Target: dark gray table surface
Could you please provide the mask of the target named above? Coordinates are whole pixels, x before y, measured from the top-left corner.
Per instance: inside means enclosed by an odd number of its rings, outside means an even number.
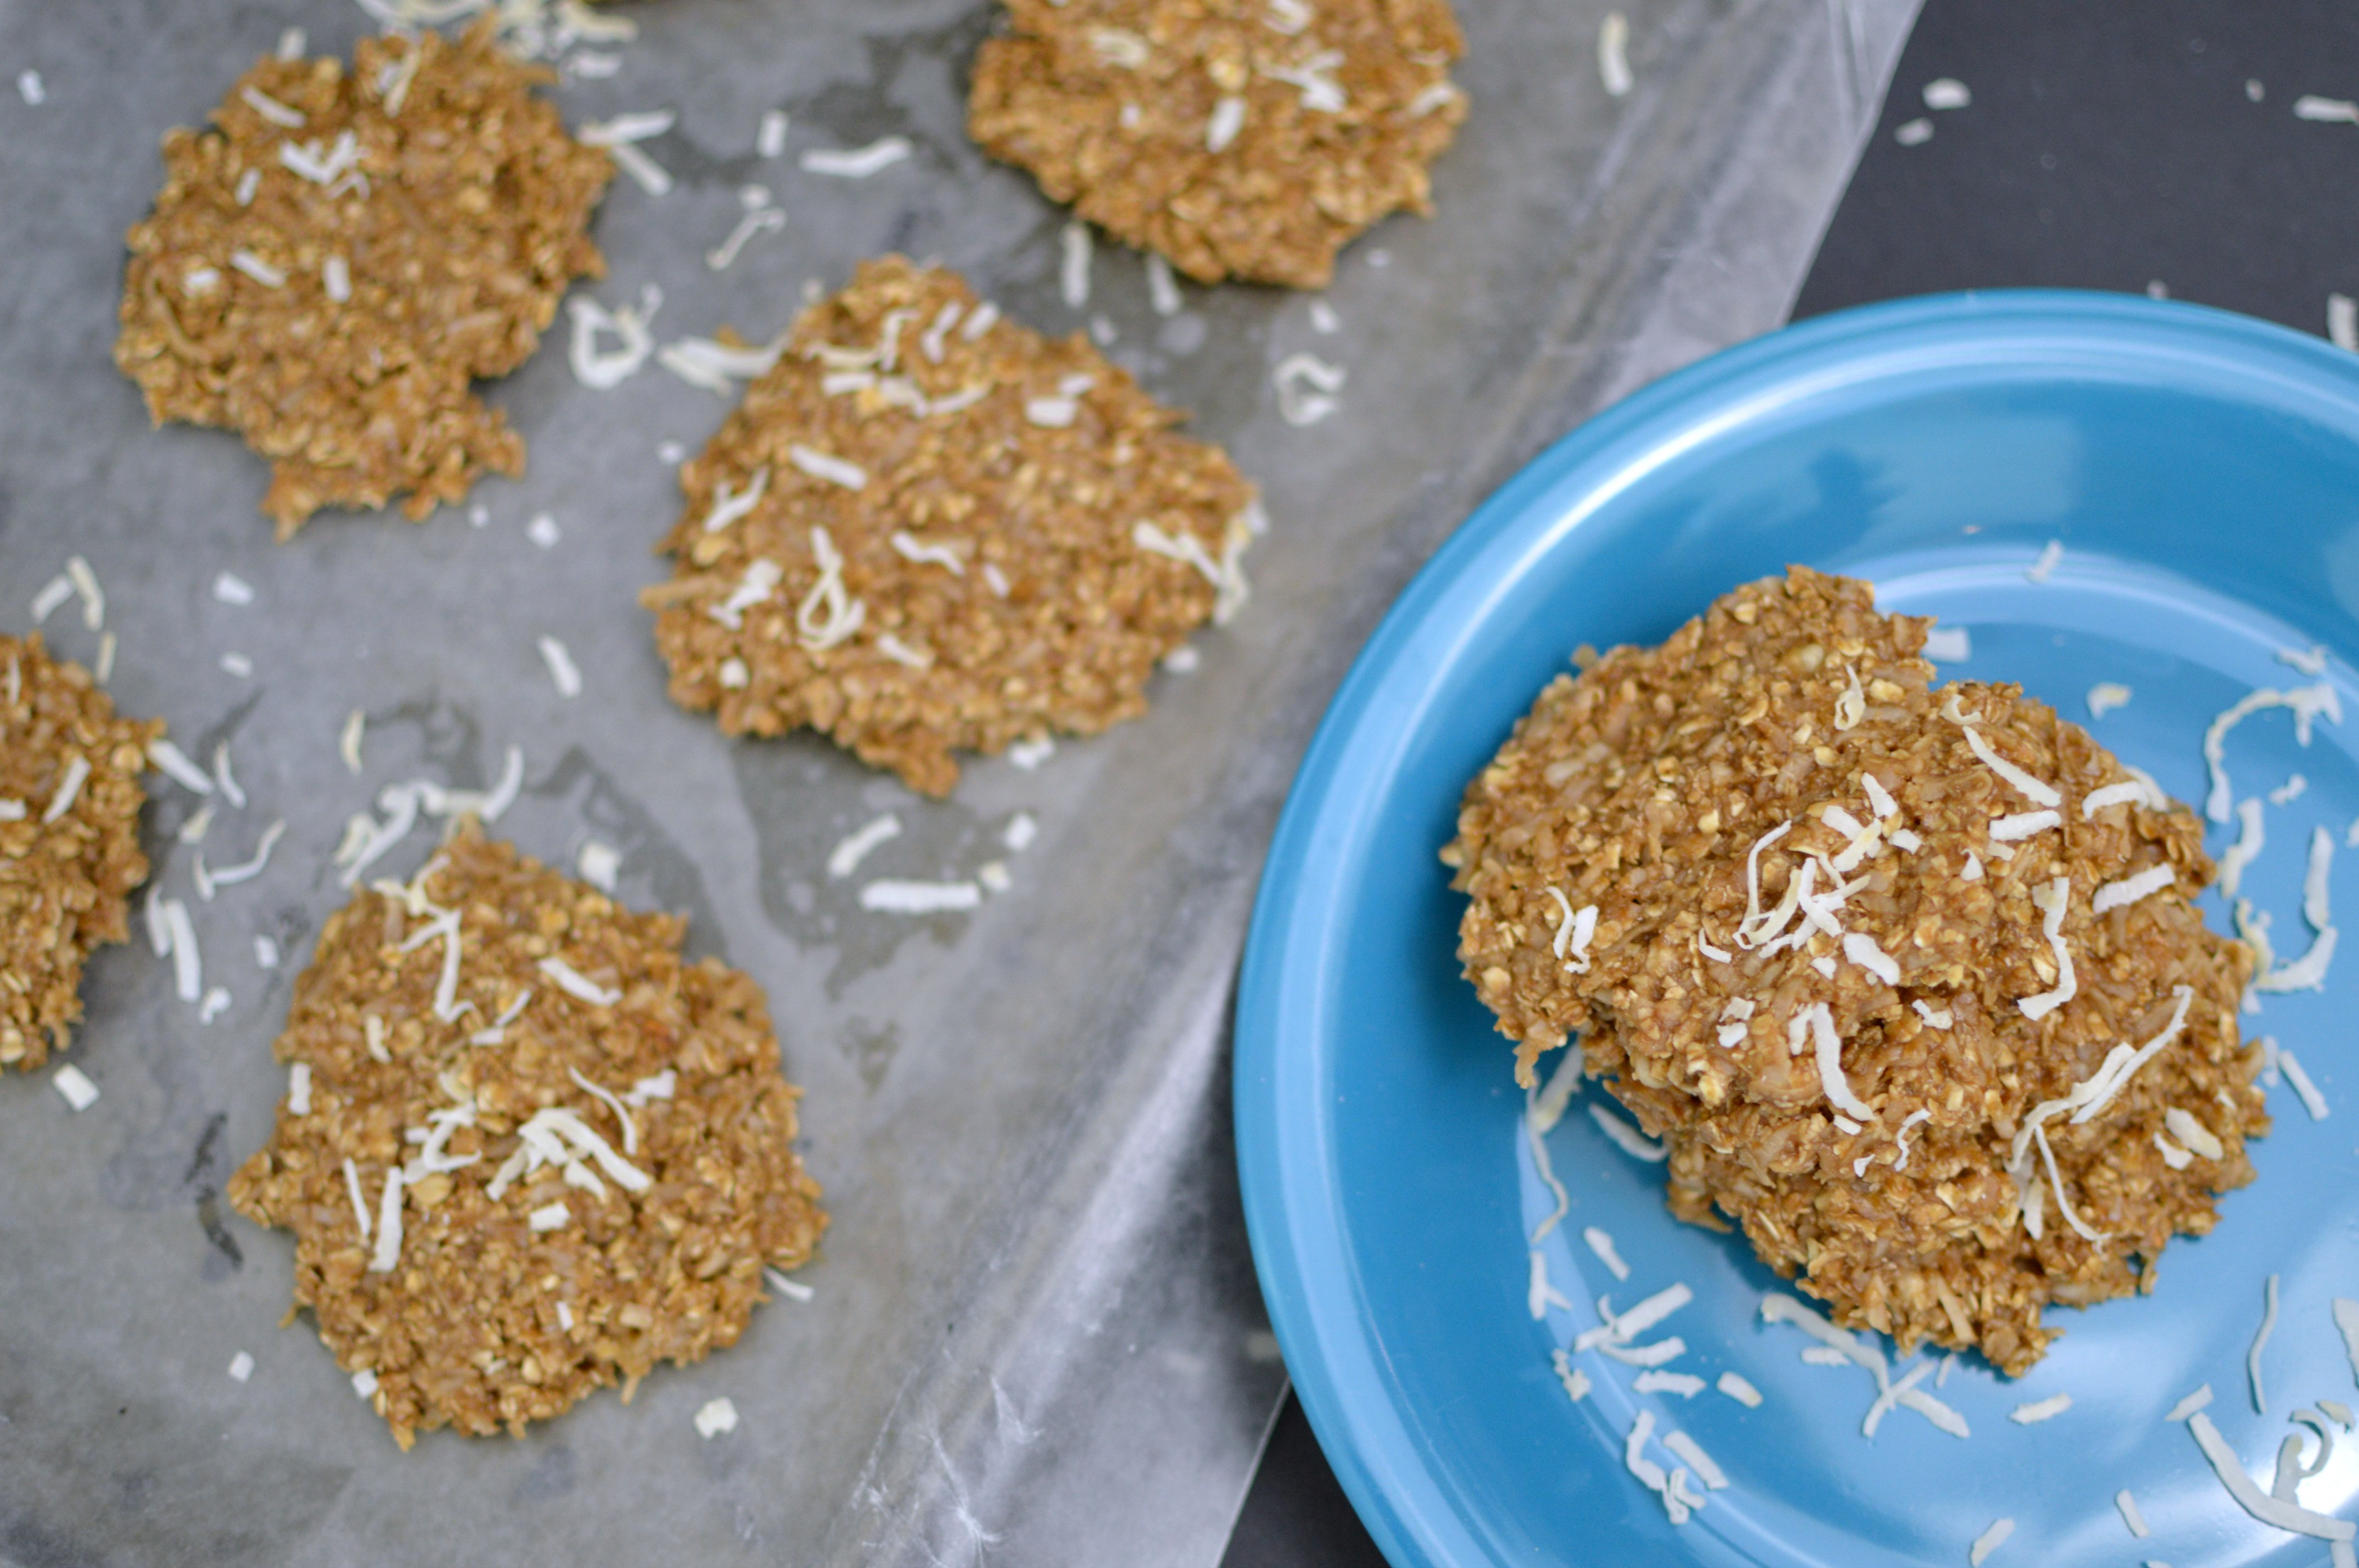
[[[1792,314],[1799,318],[1902,296],[1969,289],[2045,287],[2165,293],[2323,334],[2330,294],[2359,292],[2359,126],[2302,122],[2291,108],[2300,95],[2359,99],[2359,12],[2310,0],[2253,6],[2226,0],[2163,0],[2134,6],[2017,0],[1927,0],[1906,46],[1873,137],[1826,232]],[[1355,1516],[1299,1404],[1289,1394],[1224,1557],[1223,1568],[1379,1568],[1384,1560]],[[1947,77],[1967,84],[1973,103],[1963,109],[1930,112],[1920,96],[1926,83]],[[1931,137],[1903,143],[1901,126],[1930,120]]]

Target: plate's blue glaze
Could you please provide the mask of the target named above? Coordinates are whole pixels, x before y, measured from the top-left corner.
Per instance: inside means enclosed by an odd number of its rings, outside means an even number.
[[[1255,1248],[1275,1325],[1307,1410],[1360,1513],[1395,1563],[1956,1563],[1995,1517],[2018,1526],[1995,1563],[2323,1563],[2323,1546],[2258,1526],[2234,1508],[2167,1408],[2201,1381],[2218,1392],[2211,1413],[2266,1486],[2292,1408],[2359,1396],[2327,1302],[2359,1287],[2359,1110],[2340,1090],[2359,1070],[2346,1000],[2359,988],[2359,950],[2346,953],[2325,994],[2274,998],[2246,1026],[2294,1047],[2336,1112],[2313,1123],[2287,1087],[2271,1091],[2277,1131],[2254,1149],[2260,1181],[2226,1200],[2216,1235],[2168,1251],[2155,1296],[2050,1315],[2069,1334],[2020,1385],[1964,1360],[1940,1392],[1974,1427],[1962,1443],[1903,1410],[1865,1441],[1866,1375],[1800,1363],[1799,1334],[1757,1318],[1770,1279],[1740,1243],[1674,1224],[1659,1203],[1659,1172],[1613,1149],[1577,1104],[1548,1142],[1574,1207],[1543,1249],[1571,1310],[1528,1315],[1526,1235],[1548,1209],[1523,1139],[1507,1052],[1453,960],[1460,899],[1437,862],[1462,787],[1578,643],[1656,642],[1727,587],[1797,561],[1875,580],[1884,603],[1969,628],[1973,651],[1948,673],[2017,681],[2078,721],[2093,682],[2123,681],[2136,697],[2091,728],[2181,799],[2202,800],[2201,729],[2246,689],[2310,681],[2274,655],[2322,643],[2352,721],[2298,748],[2284,712],[2250,720],[2229,745],[2238,799],[2307,777],[2307,792],[2267,813],[2269,845],[2245,883],[2289,955],[2307,944],[2298,893],[2311,826],[2343,836],[2358,811],[2359,359],[2275,327],[2184,306],[2060,293],[1944,298],[1855,311],[1777,333],[1669,378],[1574,432],[1488,502],[1420,574],[1369,643],[1315,739],[1271,852],[1241,986],[1236,1073],[1241,1170]],[[1678,1371],[1740,1370],[1768,1396],[1763,1407],[1630,1391],[1631,1368],[1581,1356],[1597,1391],[1572,1404],[1549,1365],[1610,1291],[1622,1307],[1678,1279],[1698,1300],[1663,1326],[1690,1346]],[[1622,1441],[1641,1406],[1701,1441],[1733,1483],[1679,1530],[1623,1468]],[[2243,1370],[2268,1273],[2282,1275],[2283,1312],[2265,1358],[2270,1412],[2256,1414]],[[2345,1440],[2301,1502],[2345,1514],[2359,1490],[2359,1441]],[[1634,1272],[1617,1284],[1580,1240],[1583,1226],[1609,1230]],[[2077,1402],[2044,1425],[2012,1424],[2010,1409],[2059,1391]],[[2131,1486],[2156,1533],[2134,1541],[2111,1500]],[[2051,539],[2066,552],[2045,583],[2023,575]],[[2343,863],[2335,898],[2359,921],[2359,874]]]

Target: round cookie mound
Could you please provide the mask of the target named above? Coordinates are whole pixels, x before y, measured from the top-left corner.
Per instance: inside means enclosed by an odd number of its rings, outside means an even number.
[[[21,638],[0,637],[0,1068],[37,1069],[46,1062],[52,1039],[60,1051],[82,1009],[78,992],[84,960],[98,944],[126,938],[126,897],[147,875],[148,864],[136,837],[147,746],[164,734],[164,723],[118,717],[109,697],[81,665],[50,657],[38,632]]]
[[[1144,688],[1157,663],[1208,619],[1225,619],[1245,597],[1240,561],[1258,516],[1254,491],[1218,448],[1171,433],[1178,419],[1079,335],[1057,343],[1006,321],[954,274],[891,256],[863,264],[850,287],[801,313],[777,358],[700,456],[680,470],[688,509],[660,547],[676,558],[674,580],[644,592],[678,703],[715,711],[727,734],[776,735],[806,724],[927,794],[947,795],[959,776],[952,748],[988,754],[1051,731],[1090,735],[1145,711]]]
[[[685,1365],[736,1340],[763,1294],[762,1269],[807,1262],[827,1221],[794,1148],[798,1091],[785,1082],[760,987],[715,960],[682,963],[683,921],[663,914],[635,914],[469,826],[406,885],[382,881],[328,920],[275,1051],[291,1072],[272,1138],[232,1179],[231,1200],[252,1219],[296,1232],[295,1300],[406,1449],[420,1429],[515,1432],[620,1379],[625,1399],[659,1358]]]
[[[1697,1224],[1735,1219],[1765,1261],[1829,1303],[1844,1324],[1980,1352],[2011,1375],[2032,1366],[2053,1337],[2040,1312],[2152,1288],[2152,1265],[2171,1235],[2209,1231],[2218,1193],[2252,1179],[2243,1142],[2268,1127],[2235,1019],[2252,954],[2204,927],[2191,899],[2212,877],[2198,821],[2046,706],[2006,685],[1954,684],[1937,692],[1920,651],[1928,621],[1877,614],[1868,584],[1798,569],[1730,593],[1655,649],[1621,648],[1550,685],[1467,793],[1447,862],[1472,900],[1461,925],[1461,958],[1532,1083],[1536,1058],[1578,1033],[1585,1064],[1669,1151],[1669,1205]]]
[[[335,59],[263,59],[213,112],[212,131],[171,130],[163,140],[167,179],[150,216],[132,228],[114,361],[141,386],[152,418],[235,429],[274,468],[263,507],[284,540],[321,506],[380,507],[399,495],[413,519],[462,498],[481,473],[522,474],[524,441],[469,389],[471,378],[506,375],[529,357],[571,278],[604,270],[585,226],[613,169],[606,153],[573,142],[555,108],[529,91],[552,74],[509,59],[486,21],[454,45],[430,30],[362,40],[350,73]]]
[[[991,155],[1031,170],[1049,196],[1132,245],[1159,252],[1181,270],[1207,284],[1228,277],[1306,289],[1325,288],[1339,248],[1395,209],[1430,212],[1428,166],[1450,142],[1467,105],[1446,74],[1465,46],[1447,0],[1009,0],[1010,35],[986,41],[976,60],[970,101],[969,133]]]

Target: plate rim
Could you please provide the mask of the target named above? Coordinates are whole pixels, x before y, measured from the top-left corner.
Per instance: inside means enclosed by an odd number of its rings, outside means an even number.
[[[1233,1098],[1239,1181],[1255,1270],[1296,1393],[1339,1483],[1386,1560],[1399,1568],[1473,1568],[1494,1561],[1458,1518],[1381,1373],[1382,1349],[1364,1330],[1330,1160],[1326,1107],[1316,1096],[1291,1104],[1278,1092],[1286,1079],[1318,1078],[1319,972],[1288,961],[1321,948],[1337,903],[1316,869],[1353,835],[1335,832],[1332,819],[1371,793],[1343,779],[1340,768],[1414,638],[1486,558],[1518,546],[1536,552],[1557,547],[1631,483],[1771,413],[1826,392],[1944,369],[2023,372],[2027,361],[2001,351],[2046,336],[2049,350],[2098,351],[2082,367],[2097,375],[2108,348],[2190,356],[2277,383],[2306,403],[2339,382],[2343,413],[2359,440],[2359,359],[2319,338],[2252,317],[2194,303],[2070,289],[1987,289],[1918,297],[1856,307],[1781,328],[1674,371],[1581,423],[1551,443],[1477,506],[1411,578],[1367,638],[1328,704],[1288,791],[1256,891],[1236,995]]]

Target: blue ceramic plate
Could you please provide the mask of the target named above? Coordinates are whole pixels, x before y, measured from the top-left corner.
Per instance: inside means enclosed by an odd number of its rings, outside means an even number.
[[[1577,1102],[1545,1144],[1573,1205],[1541,1249],[1569,1307],[1527,1311],[1527,1236],[1550,1205],[1534,1177],[1508,1054],[1453,959],[1461,900],[1437,862],[1463,786],[1577,644],[1654,643],[1725,589],[1798,561],[1873,580],[1883,603],[1966,630],[1972,651],[1945,674],[2020,681],[2184,800],[2203,800],[2203,727],[2250,689],[2330,681],[2352,718],[2300,745],[2284,711],[2246,721],[2227,744],[2236,798],[2280,792],[2246,887],[2288,956],[2308,945],[2299,893],[2313,825],[2342,846],[2358,811],[2359,359],[2270,325],[2181,305],[2042,292],[1942,298],[1851,312],[1777,333],[1672,376],[1575,431],[1489,501],[1419,576],[1373,638],[1330,711],[1297,783],[1268,862],[1241,987],[1236,1071],[1241,1171],[1254,1246],[1274,1323],[1306,1409],[1359,1512],[1395,1564],[1966,1563],[1970,1544],[2002,1517],[2015,1528],[1991,1563],[2323,1563],[2325,1545],[2259,1524],[2234,1505],[2171,1405],[2208,1382],[2212,1418],[2266,1488],[2295,1409],[2359,1397],[2329,1301],[2359,1293],[2359,1105],[2347,1101],[2359,950],[2345,954],[2322,994],[2272,997],[2246,1027],[2292,1049],[2332,1115],[2313,1121],[2289,1082],[2270,1090],[2277,1131],[2254,1149],[2258,1181],[2227,1198],[2214,1236],[2170,1247],[2153,1296],[2049,1314],[2067,1337],[2019,1384],[1961,1359],[1939,1392],[1972,1426],[1962,1442],[1904,1410],[1865,1439],[1869,1374],[1802,1361],[1803,1336],[1759,1315],[1773,1279],[1738,1242],[1673,1223],[1660,1203],[1660,1172],[1617,1149]],[[1661,1326],[1689,1347],[1667,1370],[1749,1378],[1765,1400],[1634,1390],[1635,1369],[1587,1353],[1573,1358],[1595,1387],[1576,1404],[1550,1366],[1610,1294],[1620,1309],[1678,1280],[1695,1297]],[[1625,1467],[1625,1441],[1642,1411],[1700,1443],[1729,1482],[1680,1528]],[[2359,1514],[2359,1435],[2346,1435],[2298,1498],[2314,1511]],[[2283,1306],[2261,1359],[2267,1410],[2256,1411],[2245,1368],[2272,1274]],[[1619,1281],[1581,1239],[1588,1226],[1610,1233],[1631,1272]],[[2099,681],[2131,687],[2128,705],[2091,720],[2086,696]],[[2054,1420],[2017,1425],[2011,1410],[2060,1393],[2073,1402]],[[2359,866],[2332,872],[2335,901],[2359,921]],[[2153,1534],[2134,1540],[2114,1501],[2127,1487]],[[2332,657],[2318,676],[2277,658],[2322,645]],[[2062,552],[2043,582],[2026,577],[2053,540]],[[1642,1459],[1680,1463],[1651,1440]]]

